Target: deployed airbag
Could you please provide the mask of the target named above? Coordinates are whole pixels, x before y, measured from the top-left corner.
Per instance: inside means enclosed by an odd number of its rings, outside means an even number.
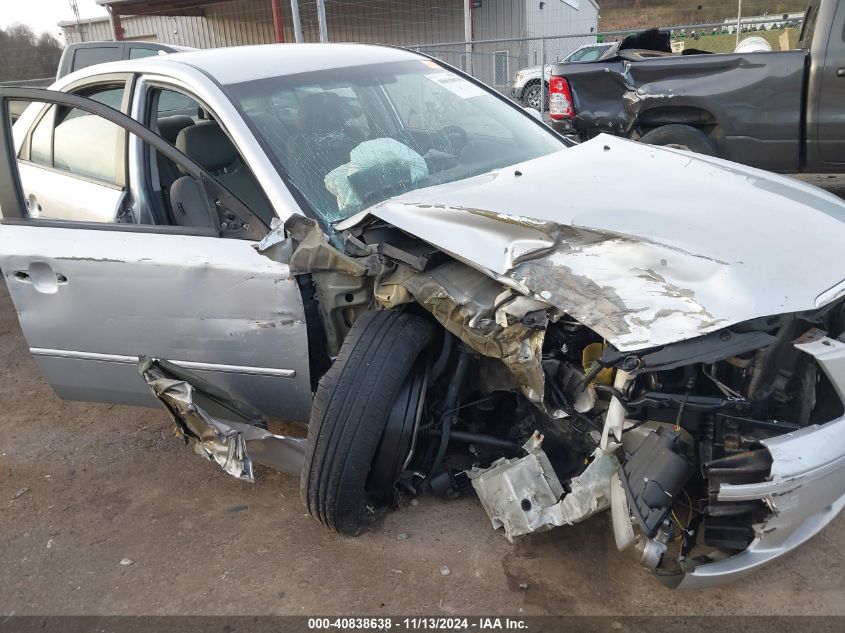
[[[428,167],[423,157],[408,146],[391,138],[378,138],[361,143],[350,152],[350,161],[334,169],[325,176],[325,184],[328,190],[337,197],[338,209],[360,209],[366,204],[372,204],[407,191],[410,186],[428,175]],[[384,191],[385,195],[377,197],[378,193]]]

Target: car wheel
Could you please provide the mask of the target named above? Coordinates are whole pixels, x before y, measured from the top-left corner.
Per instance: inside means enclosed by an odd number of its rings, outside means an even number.
[[[695,127],[679,124],[669,124],[657,128],[647,133],[640,138],[640,142],[690,151],[711,156],[719,156],[718,148],[713,139]]]
[[[522,101],[524,106],[533,108],[539,111],[540,109],[540,100],[541,88],[539,83],[535,83],[526,87],[523,93]],[[548,109],[548,98],[545,99],[544,109]]]
[[[314,398],[308,432],[308,445],[301,481],[301,496],[310,514],[328,528],[344,536],[355,536],[390,502],[390,494],[408,456],[415,429],[412,422],[418,414],[425,387],[419,388],[420,368],[425,366],[427,346],[433,335],[433,327],[427,319],[405,312],[386,310],[363,313],[355,322],[346,337],[336,360],[320,381]]]

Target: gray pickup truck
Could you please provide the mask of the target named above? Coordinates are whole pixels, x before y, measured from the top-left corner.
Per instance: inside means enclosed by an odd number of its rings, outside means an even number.
[[[580,64],[556,63],[550,79],[550,114],[555,130],[587,139],[604,132],[652,143],[683,148],[778,172],[845,172],[845,3],[834,0],[812,0],[807,8],[797,50],[738,54],[674,54],[652,50],[622,49],[614,59]]]
[[[64,50],[58,66],[56,80],[72,72],[97,64],[122,60],[136,59],[174,52],[181,52],[195,50],[194,48],[153,42],[133,41],[95,41],[70,44]]]
[[[151,42],[131,41],[94,41],[69,44],[64,49],[58,65],[56,80],[76,71],[93,65],[115,61],[144,58],[167,53],[191,51],[196,49],[188,47]],[[11,119],[13,123],[20,117],[28,103],[24,102],[12,102],[10,109]],[[47,80],[42,84],[46,87],[52,80]]]

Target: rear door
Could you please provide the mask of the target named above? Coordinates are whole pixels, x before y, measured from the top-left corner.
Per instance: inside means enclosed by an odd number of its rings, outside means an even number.
[[[62,398],[146,405],[157,404],[137,368],[139,355],[166,359],[195,373],[256,407],[262,414],[294,420],[307,420],[311,400],[306,327],[301,295],[286,266],[260,255],[253,247],[267,227],[205,171],[151,131],[113,109],[80,96],[34,89],[0,89],[0,265],[31,352],[48,381]],[[129,133],[175,162],[182,171],[201,183],[210,216],[209,228],[171,226],[155,221],[141,224],[139,218],[153,216],[128,194],[123,203],[124,213],[103,221],[80,220],[57,209],[49,220],[29,212],[23,192],[9,122],[8,106],[11,99],[41,102],[99,117],[98,127],[118,127],[117,133]]]
[[[51,105],[44,108],[26,134],[18,155],[18,163],[25,201],[30,218],[69,219],[84,221],[110,222],[121,212],[125,194],[125,173],[126,135],[125,131],[106,120],[81,109]],[[86,90],[83,95],[125,113],[128,102],[127,78],[125,78]]]

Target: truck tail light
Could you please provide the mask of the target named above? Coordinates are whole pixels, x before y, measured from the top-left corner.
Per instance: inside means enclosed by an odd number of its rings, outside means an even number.
[[[549,111],[551,119],[560,120],[575,117],[575,110],[570,88],[568,82],[564,77],[556,76],[551,76],[549,82]]]

